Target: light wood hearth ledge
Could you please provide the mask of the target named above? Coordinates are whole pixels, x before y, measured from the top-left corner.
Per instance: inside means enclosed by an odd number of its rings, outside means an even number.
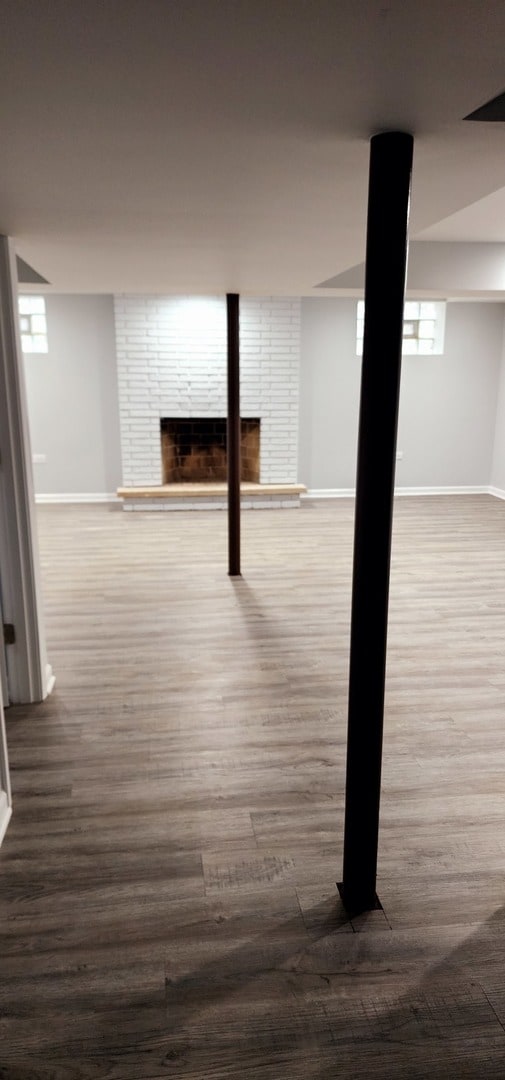
[[[227,483],[177,483],[168,485],[137,487],[121,487],[117,489],[118,497],[125,499],[135,499],[194,498],[225,495],[227,491]],[[307,489],[304,485],[280,484],[259,484],[246,482],[241,484],[241,495],[262,495],[267,496],[274,495],[285,496],[305,494]]]

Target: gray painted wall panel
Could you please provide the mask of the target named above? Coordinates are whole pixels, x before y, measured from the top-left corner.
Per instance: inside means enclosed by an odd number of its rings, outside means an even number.
[[[299,482],[310,488],[324,489],[354,487],[355,481],[360,379],[360,358],[356,356],[356,301],[347,299],[311,298],[302,300],[302,329],[300,385]]]
[[[443,356],[423,357],[405,357],[403,363],[398,445],[404,456],[397,466],[397,486],[469,486],[488,485],[491,481],[496,405],[503,336],[503,304],[453,303],[447,305],[445,351]],[[302,342],[300,410],[300,456],[299,479],[311,489],[354,487],[359,399],[360,359],[355,353],[355,300],[308,298],[302,301]]]
[[[121,484],[121,465],[113,303],[111,296],[50,295],[46,296],[49,354],[25,354],[25,365],[32,448],[34,454],[45,454],[46,463],[34,465],[35,493],[111,493]]]
[[[505,337],[503,346],[497,400],[495,435],[493,457],[491,484],[498,489],[505,493]]]

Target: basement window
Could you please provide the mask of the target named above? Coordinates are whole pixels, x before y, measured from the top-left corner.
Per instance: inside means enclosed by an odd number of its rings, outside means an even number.
[[[31,296],[25,295],[18,298],[21,339],[21,345],[24,353],[48,353],[47,325],[45,299],[41,296]]]
[[[445,315],[445,301],[412,301],[405,301],[404,313],[402,355],[443,355],[444,347]],[[364,319],[365,301],[358,301],[357,312],[356,349],[357,355],[362,355],[363,349]]]

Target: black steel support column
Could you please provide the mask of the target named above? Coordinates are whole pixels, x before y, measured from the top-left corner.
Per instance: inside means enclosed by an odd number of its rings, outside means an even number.
[[[241,439],[240,406],[239,330],[239,294],[227,294],[227,393],[228,399],[227,422],[227,467],[228,489],[228,532],[229,576],[237,576],[241,575],[240,558],[240,445]]]
[[[356,913],[380,906],[376,894],[376,885],[388,608],[394,483],[408,237],[408,221],[413,148],[412,135],[390,131],[371,138],[365,286],[365,321],[359,427],[351,633],[343,882],[338,886],[347,911]]]

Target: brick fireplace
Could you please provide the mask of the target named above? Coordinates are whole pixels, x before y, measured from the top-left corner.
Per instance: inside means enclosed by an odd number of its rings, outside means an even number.
[[[172,297],[140,296],[115,296],[116,339],[124,488],[161,485],[166,482],[160,433],[164,420],[226,422],[226,310],[224,297]],[[298,403],[300,333],[300,300],[291,298],[246,298],[240,304],[241,412],[244,419],[253,418],[262,427],[256,475],[262,485],[288,485],[297,483]]]
[[[227,424],[224,418],[194,418],[190,419],[162,418],[161,423],[162,484],[187,483],[220,483],[227,481]],[[241,482],[259,483],[260,467],[260,419],[241,419]]]

